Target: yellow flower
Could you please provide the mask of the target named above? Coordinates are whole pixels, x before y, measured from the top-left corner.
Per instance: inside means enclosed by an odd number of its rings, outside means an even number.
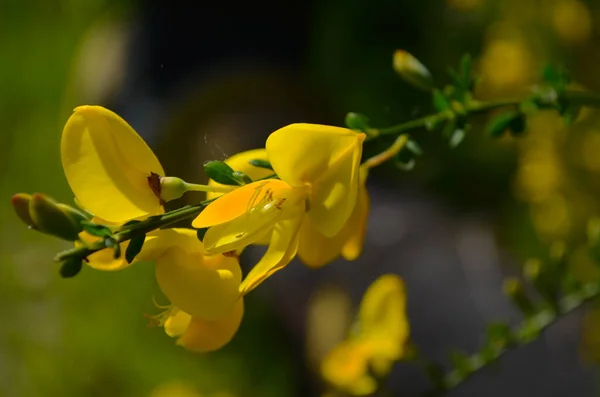
[[[190,229],[167,229],[158,231],[155,236],[149,236],[142,250],[138,256],[138,261],[151,260],[156,261],[156,275],[159,286],[172,305],[189,314],[210,321],[220,320],[228,315],[233,309],[239,299],[238,289],[241,281],[241,271],[237,258],[222,255],[204,256],[203,244],[197,239],[195,231]]]
[[[341,255],[348,260],[355,260],[362,251],[369,208],[369,196],[364,184],[369,170],[361,166],[360,173],[360,181],[357,202],[351,215],[341,231],[331,238],[326,237],[316,229],[308,218],[304,219],[299,232],[299,238],[298,255],[302,262],[308,266],[318,268],[332,261]],[[265,178],[275,173],[268,169],[256,167],[250,164],[250,160],[269,160],[266,149],[254,149],[234,155],[225,161],[232,169],[245,173],[253,180]],[[252,244],[270,244],[271,232]],[[223,193],[214,193],[208,192],[207,199],[219,197]],[[210,179],[209,186],[224,186]]]
[[[273,273],[287,265],[296,254],[298,248],[299,230],[305,216],[310,219],[315,229],[327,237],[333,237],[341,231],[356,206],[359,184],[359,166],[365,135],[344,128],[307,124],[293,124],[272,133],[267,140],[266,147],[267,156],[275,172],[280,179],[269,179],[248,184],[220,197],[212,203],[193,221],[192,226],[199,228],[210,227],[204,238],[207,253],[221,253],[236,250],[255,243],[271,233],[271,238],[267,252],[247,276],[240,287],[242,294],[248,293]]]
[[[63,168],[68,182],[78,201],[86,209],[98,217],[110,222],[123,223],[129,220],[164,213],[159,195],[160,191],[160,177],[164,176],[164,170],[153,152],[128,123],[112,111],[99,106],[81,106],[76,108],[64,127],[61,143],[61,155]]]
[[[164,324],[165,332],[172,337],[178,337],[177,344],[191,351],[199,353],[204,353],[217,350],[221,348],[231,340],[240,326],[244,311],[243,298],[240,298],[230,312],[225,316],[217,320],[210,321],[199,317],[194,317],[176,308],[172,310]]]
[[[369,196],[365,185],[368,169],[361,167],[360,172],[360,182],[358,195],[355,207],[343,228],[334,237],[327,237],[318,231],[309,218],[305,219],[301,227],[299,240],[298,255],[301,261],[308,266],[314,268],[319,268],[331,262],[341,255],[341,256],[350,261],[358,258],[362,251],[366,230],[369,208]]]
[[[407,342],[409,338],[409,325],[406,315],[406,304],[404,283],[397,275],[387,274],[379,277],[368,289],[361,302],[357,320],[357,326],[358,332],[332,349],[322,362],[321,371],[323,378],[329,383],[336,388],[354,395],[365,395],[373,393],[378,385],[370,370],[378,377],[383,377],[390,371],[394,362],[407,355]]]

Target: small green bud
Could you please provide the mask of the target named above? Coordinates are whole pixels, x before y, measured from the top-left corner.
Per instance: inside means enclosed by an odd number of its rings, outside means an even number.
[[[60,275],[64,278],[70,278],[75,276],[81,271],[83,263],[81,259],[77,258],[71,258],[63,262],[59,271]]]
[[[33,229],[37,229],[36,225],[31,217],[29,210],[29,207],[31,199],[31,195],[24,193],[19,193],[14,195],[11,199],[11,203],[15,212],[20,219],[28,226]]]
[[[548,270],[543,268],[542,262],[538,259],[529,259],[525,264],[523,270],[524,277],[530,281],[542,297],[550,306],[554,310],[558,310],[558,280],[554,280],[551,274],[543,270]]]
[[[183,194],[187,192],[187,186],[186,182],[179,178],[175,177],[160,177],[160,198],[166,202],[177,199],[183,196]]]
[[[414,86],[425,91],[431,91],[434,87],[432,76],[428,69],[416,58],[409,53],[403,50],[398,50],[394,52],[393,61],[393,65],[394,69],[405,81]]]
[[[81,211],[75,208],[63,203],[57,203],[57,206],[61,208],[77,225],[81,225],[81,222],[90,220],[91,218]]]
[[[36,193],[32,195],[29,205],[29,211],[31,218],[39,231],[70,241],[78,240],[78,234],[82,231],[82,227],[75,222],[54,200],[43,194]]]
[[[514,278],[509,278],[505,280],[503,287],[505,294],[510,297],[513,302],[522,313],[525,317],[529,318],[536,314],[536,309],[524,290],[523,285],[518,279]]]
[[[354,130],[361,131],[365,132],[365,131],[369,130],[369,119],[365,115],[358,113],[353,112],[349,112],[345,118],[345,123],[348,128]]]

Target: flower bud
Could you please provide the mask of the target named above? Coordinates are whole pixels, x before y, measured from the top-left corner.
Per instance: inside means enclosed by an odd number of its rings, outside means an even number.
[[[66,204],[62,203],[57,203],[57,206],[67,215],[71,218],[76,225],[80,225],[82,221],[87,221],[91,219],[91,217],[88,217],[86,214],[79,210]]]
[[[179,178],[175,177],[160,177],[160,199],[166,202],[180,198],[188,190],[186,182]]]
[[[31,199],[31,195],[24,193],[19,193],[14,195],[11,199],[11,203],[15,212],[20,219],[28,226],[33,229],[37,229],[37,228],[29,212],[29,207]]]
[[[65,261],[61,266],[60,271],[60,275],[64,278],[70,278],[76,276],[81,270],[83,265],[81,259],[77,258],[70,258]]]
[[[505,294],[510,297],[513,302],[525,317],[532,317],[536,311],[535,307],[527,295],[524,289],[523,284],[517,279],[513,278],[509,278],[505,280],[503,287]]]
[[[434,86],[432,76],[428,69],[416,58],[409,53],[403,50],[398,50],[394,53],[393,64],[394,69],[405,81],[414,86],[425,91],[429,91],[433,89]]]
[[[78,240],[78,235],[82,229],[54,200],[42,194],[37,193],[31,196],[29,207],[29,211],[31,218],[39,231],[70,241],[74,241]]]

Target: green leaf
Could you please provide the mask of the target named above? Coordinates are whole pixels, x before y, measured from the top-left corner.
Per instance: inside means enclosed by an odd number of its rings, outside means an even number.
[[[466,132],[465,129],[459,128],[453,131],[448,142],[450,148],[455,148],[463,141],[466,136]]]
[[[112,230],[106,226],[85,221],[82,224],[83,230],[90,234],[94,236],[101,237],[108,237],[113,235]]]
[[[450,104],[445,96],[440,90],[436,89],[434,89],[432,95],[433,105],[434,109],[440,112],[446,111],[450,109]]]
[[[345,123],[348,128],[354,130],[365,132],[369,129],[369,119],[364,115],[359,113],[349,112],[345,118]]]
[[[498,323],[493,323],[488,325],[486,332],[488,345],[496,349],[503,349],[512,344],[514,340],[514,337],[510,328],[508,324],[500,322]]]
[[[562,90],[569,84],[571,80],[569,75],[566,70],[556,65],[548,64],[542,69],[542,80],[547,84],[558,91]]]
[[[247,175],[244,173],[239,171],[235,171],[232,173],[232,177],[236,179],[240,185],[248,184],[253,182],[251,178]]]
[[[125,253],[125,258],[128,263],[132,263],[135,258],[141,251],[143,247],[145,241],[146,235],[145,234],[138,236],[134,237],[130,240]]]
[[[83,264],[81,259],[75,258],[71,258],[63,262],[59,271],[61,277],[66,278],[70,278],[75,276],[81,271]]]
[[[141,221],[137,220],[132,220],[123,224],[121,228],[123,228],[135,225],[141,223]]]
[[[518,112],[518,113],[510,122],[508,127],[511,132],[513,136],[517,136],[521,135],[525,132],[526,126],[526,118],[524,114],[520,112]]]
[[[196,232],[198,240],[201,240],[199,241],[203,242],[204,237],[206,233],[208,230],[208,228],[201,228],[196,230],[198,231]]]
[[[519,109],[523,114],[533,113],[537,112],[540,108],[538,104],[535,99],[530,99],[523,100],[519,105]]]
[[[113,257],[116,259],[120,258],[121,254],[121,250],[120,246],[116,240],[112,237],[107,235],[104,239],[104,243],[107,248],[112,248],[114,251]]]
[[[575,122],[581,111],[582,107],[580,106],[570,105],[566,105],[568,106],[565,106],[561,113],[562,119],[563,119],[563,123],[568,126]]]
[[[211,161],[204,164],[204,168],[205,172],[210,178],[216,182],[227,185],[240,185],[240,180],[233,176],[234,170],[230,166],[225,163],[221,161]]]
[[[260,168],[264,168],[266,169],[273,170],[272,166],[269,161],[265,160],[255,159],[254,160],[250,160],[249,163],[250,164],[253,166]]]
[[[413,154],[417,156],[422,156],[423,152],[422,148],[420,147],[416,141],[412,140],[408,140],[405,147],[409,151]]]
[[[473,371],[473,367],[471,364],[470,358],[464,353],[459,351],[454,351],[450,353],[450,358],[456,370],[462,378],[466,377]]]
[[[451,79],[454,86],[462,91],[463,85],[462,79],[460,75],[454,68],[450,67],[448,69],[448,73]]]
[[[514,111],[508,111],[498,115],[491,119],[486,128],[486,134],[491,137],[496,138],[500,137],[503,133],[511,127],[511,124],[515,118],[519,117],[520,112]]]
[[[460,72],[461,72],[460,76],[463,84],[463,88],[468,90],[470,85],[471,79],[471,67],[472,59],[470,54],[466,53],[462,57],[460,61]]]

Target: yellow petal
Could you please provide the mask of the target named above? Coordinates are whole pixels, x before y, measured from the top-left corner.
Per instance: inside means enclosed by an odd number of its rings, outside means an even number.
[[[252,166],[250,163],[251,160],[268,160],[266,149],[262,148],[242,152],[234,155],[226,159],[225,163],[229,165],[233,170],[242,172],[249,176],[254,181],[274,174],[274,171],[268,169]],[[207,199],[211,199],[222,195],[222,193],[215,193],[209,192],[207,195]],[[211,179],[208,184],[210,186],[225,187],[225,185],[218,183]]]
[[[279,200],[286,197],[287,192],[292,192],[292,188],[287,183],[280,180],[272,179],[269,180],[254,182],[236,189],[220,197],[216,200],[208,205],[192,222],[192,226],[196,228],[204,228],[228,222],[248,213],[255,208],[262,212],[266,209],[275,210],[279,205]]]
[[[109,221],[121,223],[150,214],[159,214],[162,210],[160,202],[148,184],[147,178],[153,173],[164,176],[164,172],[158,160],[142,138],[120,117],[109,110],[99,106],[82,106],[75,109],[64,128],[61,143],[61,155],[63,167],[68,183],[81,205],[94,214]]]
[[[273,228],[280,218],[279,214],[273,213],[269,216],[251,217],[247,213],[229,222],[210,227],[206,233],[203,240],[207,254],[216,254],[239,250],[247,246],[263,239],[265,235],[270,235]]]
[[[176,343],[191,351],[199,353],[203,353],[218,350],[228,343],[233,337],[237,331],[241,323],[244,311],[243,299],[241,297],[230,312],[224,317],[215,321],[207,321],[196,317],[192,317],[187,329]]]
[[[116,271],[121,270],[131,265],[125,260],[125,252],[130,241],[127,241],[120,244],[121,254],[119,258],[114,259],[114,249],[108,248],[96,252],[88,256],[85,262],[88,266],[97,270],[108,271]],[[93,243],[101,240],[101,237],[91,235],[85,231],[78,234],[81,240],[87,243]],[[76,247],[82,246],[82,242],[76,241],[75,244]]]
[[[353,395],[367,395],[372,393],[376,390],[377,384],[374,378],[369,375],[368,360],[368,347],[358,340],[348,340],[339,344],[327,354],[322,363],[321,368],[321,373],[324,379],[330,384],[341,390],[345,391]]]
[[[267,251],[261,259],[251,270],[240,285],[240,293],[243,295],[247,294],[259,285],[272,274],[286,266],[295,257],[298,247],[298,232],[303,219],[303,210],[296,217],[277,223],[273,229],[272,238]]]
[[[272,133],[267,140],[266,147],[271,164],[279,177],[294,187],[305,185],[311,186],[310,206],[308,213],[317,229],[327,237],[333,237],[340,231],[350,215],[355,205],[358,186],[359,166],[365,134],[343,128],[310,124],[293,124]]]
[[[177,308],[173,308],[170,313],[164,324],[165,331],[168,336],[175,337],[183,335],[188,328],[190,323],[193,317]]]
[[[362,251],[366,229],[366,225],[368,213],[368,194],[364,186],[360,187],[359,196],[355,208],[350,217],[340,232],[333,237],[329,238],[322,235],[315,227],[310,218],[305,219],[300,230],[300,238],[298,251],[298,255],[302,262],[308,266],[314,268],[319,268],[331,262],[341,255],[348,260],[354,260],[359,256]]]
[[[369,195],[364,185],[359,188],[357,203],[355,209],[348,222],[350,231],[346,241],[341,252],[342,256],[347,260],[351,261],[357,259],[361,254],[363,249],[367,226],[370,203]]]
[[[328,238],[322,235],[313,225],[310,219],[306,218],[301,227],[299,234],[299,240],[298,255],[301,261],[306,265],[313,268],[319,268],[329,263],[339,257],[343,246],[347,240],[348,234],[346,228],[332,238]]]
[[[201,317],[206,320],[217,320],[226,315],[233,307],[239,296],[238,289],[241,279],[241,271],[236,258],[219,255],[204,257],[202,252],[198,253],[187,253],[182,248],[175,246],[168,249],[156,259],[156,275],[158,283],[161,289],[173,305],[193,316]]]
[[[291,124],[272,133],[267,139],[266,148],[270,162],[279,177],[293,186],[300,186],[306,183],[312,183],[319,178],[342,157],[346,155],[348,151],[354,150],[356,146],[360,146],[366,135],[344,128],[313,124]]]
[[[359,169],[362,150],[362,140],[355,143],[355,145],[339,156],[334,164],[318,179],[313,183],[310,204],[308,215],[315,226],[321,233],[327,237],[335,236],[344,227],[356,205],[359,185]]]
[[[114,271],[121,270],[137,262],[153,260],[169,248],[173,246],[178,246],[188,252],[203,252],[203,246],[196,236],[196,230],[188,229],[172,228],[174,229],[157,230],[147,234],[142,250],[134,259],[131,263],[127,263],[125,256],[129,241],[122,242],[120,245],[121,251],[121,256],[115,260],[114,255],[114,250],[109,248],[98,251],[88,256],[86,261],[87,265],[97,270],[108,271]],[[91,235],[84,231],[79,234],[80,239],[86,243],[93,243],[101,240],[101,237]],[[116,226],[117,225],[95,217],[92,222],[97,224],[110,225]],[[76,241],[74,246],[78,247],[83,244],[80,242]]]
[[[404,283],[400,277],[392,274],[386,274],[379,277],[375,282],[370,285],[362,299],[358,315],[361,339],[368,340],[373,355],[393,360],[400,359],[405,350],[405,345],[409,337],[409,324],[406,315],[406,300]]]
[[[148,233],[141,252],[136,256],[135,261],[152,261],[163,254],[164,252],[173,247],[177,247],[189,254],[202,254],[204,250],[202,242],[198,240],[196,231],[192,229],[180,228],[173,228],[171,229],[161,229]]]

